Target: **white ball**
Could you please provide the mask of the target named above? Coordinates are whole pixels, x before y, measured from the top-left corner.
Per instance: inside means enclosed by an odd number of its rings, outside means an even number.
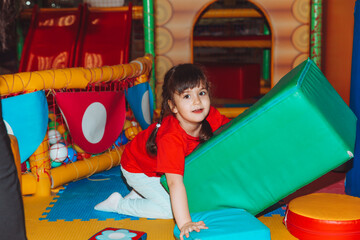
[[[49,130],[48,133],[49,142],[50,144],[54,144],[60,141],[62,137],[60,133],[56,130],[52,129],[54,130]]]
[[[67,147],[63,144],[59,143],[56,143],[50,147],[50,156],[51,160],[55,161],[56,162],[60,162],[64,161],[67,157],[68,155],[68,151]]]

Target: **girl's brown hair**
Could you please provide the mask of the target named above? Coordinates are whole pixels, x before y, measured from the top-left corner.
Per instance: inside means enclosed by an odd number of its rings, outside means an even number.
[[[200,66],[193,64],[180,64],[173,67],[165,74],[164,81],[162,89],[162,102],[160,116],[158,124],[161,124],[163,118],[171,114],[173,114],[168,103],[170,100],[174,105],[173,97],[175,93],[181,94],[187,89],[191,89],[198,86],[202,85],[209,93],[209,83],[206,76]],[[146,144],[146,149],[149,154],[155,156],[157,155],[157,151],[156,138],[159,127],[155,127],[155,128],[149,137]],[[206,119],[204,119],[201,127],[199,139],[201,143],[207,140],[213,135],[212,130],[210,125]]]

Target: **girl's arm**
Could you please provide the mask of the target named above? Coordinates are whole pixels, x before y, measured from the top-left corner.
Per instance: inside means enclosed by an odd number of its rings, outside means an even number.
[[[166,177],[169,188],[172,208],[175,220],[180,230],[180,239],[183,240],[183,236],[189,237],[189,233],[195,230],[195,231],[199,232],[201,228],[202,229],[207,229],[207,228],[203,221],[197,222],[192,222],[189,211],[186,190],[183,181],[183,176],[178,174],[165,173]]]

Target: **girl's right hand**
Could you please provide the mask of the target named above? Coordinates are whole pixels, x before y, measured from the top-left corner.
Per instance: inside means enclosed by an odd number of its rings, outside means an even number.
[[[189,233],[193,231],[200,232],[200,229],[208,229],[208,228],[203,221],[198,221],[200,222],[190,222],[186,223],[181,227],[180,232],[180,239],[183,240],[184,240],[184,234],[187,238],[189,237]]]

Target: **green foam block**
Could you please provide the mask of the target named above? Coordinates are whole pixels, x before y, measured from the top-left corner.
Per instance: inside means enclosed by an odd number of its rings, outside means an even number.
[[[185,159],[185,169],[184,182],[187,192],[190,212],[197,212],[229,208],[237,208],[244,209],[254,215],[259,213],[295,191],[318,178],[352,158],[354,149],[356,125],[357,120],[354,114],[330,84],[313,61],[308,59],[295,68],[286,75],[262,98],[250,108],[217,131],[211,139],[203,144]],[[166,178],[162,177],[162,183],[167,189]]]

